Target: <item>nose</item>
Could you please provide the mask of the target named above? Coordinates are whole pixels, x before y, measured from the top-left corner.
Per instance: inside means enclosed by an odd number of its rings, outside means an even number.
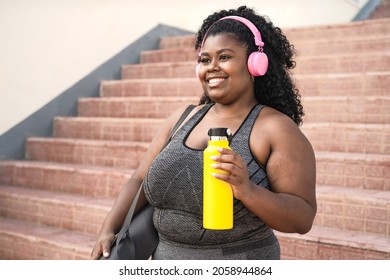
[[[208,72],[219,71],[220,69],[219,63],[217,59],[213,59],[215,60],[212,60],[210,64],[208,66],[207,70]]]

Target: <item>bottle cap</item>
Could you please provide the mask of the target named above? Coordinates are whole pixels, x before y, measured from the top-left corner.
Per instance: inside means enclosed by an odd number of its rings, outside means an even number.
[[[230,134],[230,129],[226,128],[210,128],[208,132],[208,135],[211,136],[217,136],[228,137],[231,133]]]
[[[210,128],[208,132],[208,135],[211,137],[215,136],[218,137],[227,137],[230,143],[232,136],[232,134],[229,128]]]

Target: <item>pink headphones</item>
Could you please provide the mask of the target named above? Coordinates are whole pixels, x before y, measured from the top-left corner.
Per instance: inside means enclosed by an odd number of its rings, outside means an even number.
[[[261,35],[259,31],[253,23],[245,18],[237,16],[228,16],[222,18],[218,20],[232,19],[240,22],[247,26],[253,34],[255,43],[259,48],[259,50],[250,54],[248,58],[248,69],[252,76],[263,76],[267,72],[268,66],[268,59],[267,55],[263,52],[263,48],[264,44],[262,40]],[[208,30],[203,39],[200,50],[198,53],[199,57],[202,51],[205,40],[207,36]],[[196,73],[199,78],[200,62],[196,68]]]

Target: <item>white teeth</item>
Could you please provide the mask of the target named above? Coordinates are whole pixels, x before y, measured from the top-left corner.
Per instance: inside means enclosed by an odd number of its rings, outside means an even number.
[[[224,81],[224,78],[213,78],[208,81],[210,83],[208,84],[213,84],[218,83]]]

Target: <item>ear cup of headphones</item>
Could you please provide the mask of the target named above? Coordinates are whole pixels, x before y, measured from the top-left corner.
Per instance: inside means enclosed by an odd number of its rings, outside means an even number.
[[[200,78],[199,75],[200,67],[200,63],[198,63],[195,69],[196,75],[199,79]]]
[[[268,66],[268,58],[266,54],[262,52],[255,52],[251,53],[248,59],[248,69],[251,74],[252,75],[256,77],[257,76],[263,76],[267,72]]]

